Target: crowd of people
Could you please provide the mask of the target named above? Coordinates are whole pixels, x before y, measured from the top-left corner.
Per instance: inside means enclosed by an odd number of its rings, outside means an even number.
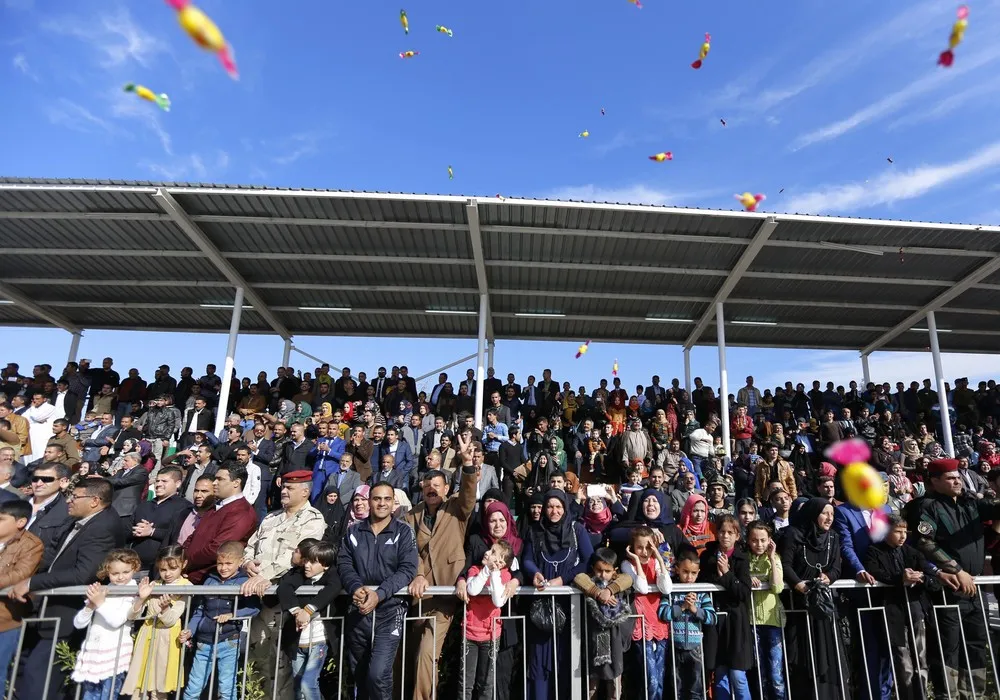
[[[994,382],[955,381],[944,412],[931,382],[837,386],[816,382],[759,390],[750,376],[735,395],[721,397],[697,377],[691,390],[653,378],[630,394],[617,376],[591,390],[543,376],[501,381],[490,367],[480,388],[471,368],[456,386],[443,372],[430,391],[420,391],[405,366],[332,376],[328,365],[304,373],[280,366],[275,377],[233,378],[226,397],[214,364],[199,378],[186,366],[176,380],[164,364],[147,383],[133,367],[123,379],[109,357],[98,367],[70,361],[55,379],[50,365],[36,365],[27,377],[12,363],[0,373],[0,588],[0,676],[22,700],[63,697],[80,689],[83,699],[201,697],[209,685],[224,700],[238,697],[244,651],[270,698],[327,698],[331,664],[343,651],[344,675],[360,700],[433,699],[444,681],[470,700],[488,700],[569,698],[573,682],[569,596],[516,596],[519,588],[575,589],[583,602],[586,689],[591,698],[842,698],[983,697],[995,667],[983,593],[975,583],[1000,541],[1000,392]],[[825,448],[847,439],[865,440],[884,483],[885,506],[876,512],[844,502],[839,469],[824,456]],[[175,586],[227,586],[219,594],[179,595]],[[68,586],[87,586],[85,598],[38,593]],[[61,642],[74,655],[71,667],[49,663]],[[955,455],[942,448],[942,419],[952,427]],[[721,401],[728,402],[729,431],[721,431]],[[714,584],[713,592],[691,592],[692,583]],[[398,659],[404,635],[412,652]],[[23,648],[11,670],[23,626]],[[865,585],[830,587],[841,579]],[[484,425],[474,425],[480,401]]]

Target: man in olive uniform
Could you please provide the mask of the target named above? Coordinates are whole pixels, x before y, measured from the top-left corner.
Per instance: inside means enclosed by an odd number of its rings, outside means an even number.
[[[980,597],[977,592],[974,577],[983,574],[985,558],[983,522],[1000,518],[1000,502],[979,500],[964,494],[958,459],[939,459],[930,463],[927,495],[910,502],[904,510],[914,545],[928,558],[928,574],[937,576],[944,585],[947,609],[942,608],[929,618],[929,624],[938,626],[942,646],[941,655],[931,647],[927,654],[932,670],[943,654],[950,698],[972,699],[970,676],[974,684],[975,697],[984,697],[987,674],[987,630]],[[964,630],[968,664],[966,669],[961,634]],[[941,601],[935,597],[931,603],[941,606]]]

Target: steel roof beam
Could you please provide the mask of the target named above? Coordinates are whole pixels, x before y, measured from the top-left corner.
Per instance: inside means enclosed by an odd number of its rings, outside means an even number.
[[[760,223],[750,243],[743,252],[716,294],[712,302],[705,310],[684,344],[684,349],[690,349],[700,338],[702,334],[714,317],[718,303],[725,302],[749,268],[760,251],[777,226],[777,220],[771,216]]]
[[[58,312],[43,307],[19,291],[4,283],[0,283],[0,296],[12,302],[30,313],[37,318],[44,320],[52,325],[65,330],[73,334],[82,334],[83,329]]]
[[[899,323],[861,350],[861,355],[867,355],[881,347],[926,318],[928,313],[943,309],[944,305],[955,299],[980,282],[1000,270],[1000,256],[997,256],[966,276],[959,282],[951,286],[928,303],[908,316]]]
[[[292,339],[291,333],[265,304],[263,300],[231,263],[226,260],[217,248],[189,217],[181,205],[164,188],[160,188],[152,195],[155,201],[171,219],[200,250],[219,271],[223,275],[230,281],[235,288],[242,288],[248,302],[254,309],[279,336],[286,340]]]

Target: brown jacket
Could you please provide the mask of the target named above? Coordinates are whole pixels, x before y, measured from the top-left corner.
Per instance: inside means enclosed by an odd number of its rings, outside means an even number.
[[[54,436],[48,439],[48,444],[57,444],[64,448],[65,456],[62,462],[67,466],[71,467],[80,462],[80,455],[77,443],[75,439],[66,432],[60,439]]]
[[[348,440],[344,452],[353,456],[353,465],[355,470],[360,475],[362,484],[367,483],[372,473],[372,468],[370,462],[372,454],[374,450],[374,444],[370,439],[364,438],[360,445],[356,446]]]
[[[26,530],[6,545],[0,553],[0,588],[9,587],[34,575],[43,555],[44,545],[38,537]],[[19,627],[23,618],[31,615],[31,603],[20,603],[9,598],[0,598],[0,632],[5,632]]]
[[[21,416],[11,412],[6,418],[10,423],[13,431],[18,437],[21,447],[21,455],[31,454],[32,450],[30,440],[30,434],[28,421]]]
[[[467,472],[463,468],[459,492],[446,500],[436,513],[433,530],[428,529],[423,520],[427,505],[423,502],[415,506],[406,516],[406,521],[414,531],[419,560],[417,574],[425,577],[430,585],[453,586],[464,568],[466,559],[464,545],[467,526],[471,515],[476,505],[477,477],[471,470]]]
[[[797,491],[793,468],[789,463],[779,457],[776,463],[778,475],[777,477],[781,482],[784,488],[789,494],[793,501],[797,496]],[[775,479],[770,478],[773,470],[771,466],[763,461],[759,461],[756,466],[755,485],[755,495],[759,502],[763,503],[763,495],[768,482]]]

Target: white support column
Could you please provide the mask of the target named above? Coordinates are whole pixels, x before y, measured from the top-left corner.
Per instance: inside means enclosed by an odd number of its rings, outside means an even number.
[[[690,348],[683,348],[684,374],[685,388],[690,398],[691,392],[691,376],[690,353]]]
[[[952,432],[950,422],[950,414],[937,331],[935,315],[934,311],[929,311],[926,316],[927,320],[931,351],[940,412],[945,452],[951,457],[955,456]]]
[[[79,348],[82,337],[82,331],[78,332],[73,332],[71,335],[71,343],[69,351],[68,362],[76,362],[79,352]]]
[[[285,367],[289,366],[291,353],[292,349],[292,342],[291,338],[284,340],[284,346],[281,366]]]
[[[727,458],[731,461],[732,455],[730,440],[730,423],[728,397],[728,380],[726,360],[726,347],[724,323],[724,311],[722,302],[717,302],[715,308],[719,361],[720,383],[720,415],[723,439]]]
[[[221,430],[227,416],[228,401],[235,360],[235,356],[240,325],[244,298],[244,290],[241,286],[236,289],[223,373],[221,377],[222,382],[219,397],[219,404],[216,411],[216,417],[214,431],[217,436]]]
[[[488,298],[487,294],[480,294],[480,301],[477,354],[476,389],[476,394],[474,402],[474,414],[475,424],[478,428],[482,428],[483,422],[483,404],[482,397],[484,390],[485,371],[484,364],[485,359],[488,306]]]
[[[489,339],[487,346],[487,367],[495,369],[494,360],[495,340]]]
[[[867,389],[868,385],[871,381],[869,363],[869,355],[865,354],[861,354],[861,358],[863,374],[863,379],[864,385],[862,388],[862,392]]]

